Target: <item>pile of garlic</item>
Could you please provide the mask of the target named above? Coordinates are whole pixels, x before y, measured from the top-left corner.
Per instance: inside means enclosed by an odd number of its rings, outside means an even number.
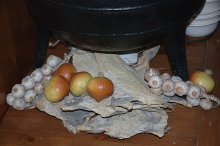
[[[11,106],[18,110],[22,110],[30,107],[37,96],[38,95],[43,93],[44,87],[44,86],[51,77],[52,72],[61,64],[62,64],[63,60],[57,56],[51,55],[47,58],[46,64],[45,64],[40,68],[35,69],[32,73],[23,78],[21,83],[19,84],[15,84],[12,88],[11,93],[8,94],[6,98],[7,103]]]
[[[151,89],[151,91],[158,95],[162,95],[170,97],[175,95],[182,96],[186,96],[186,99],[189,104],[193,106],[197,106],[200,105],[204,110],[208,110],[217,106],[220,104],[220,100],[216,97],[212,95],[207,95],[205,87],[195,85],[190,81],[183,82],[181,78],[177,76],[172,76],[172,77],[167,73],[163,73],[161,76],[158,70],[153,68],[150,68],[146,70],[144,77],[148,84]],[[215,106],[214,107],[213,102],[217,102]]]

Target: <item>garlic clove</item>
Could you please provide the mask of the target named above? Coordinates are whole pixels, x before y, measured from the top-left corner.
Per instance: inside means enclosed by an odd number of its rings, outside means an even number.
[[[21,85],[23,85],[24,86],[26,90],[32,89],[33,88],[35,84],[33,79],[32,79],[30,75],[26,76],[26,77],[22,79]]]
[[[20,98],[24,96],[25,92],[25,87],[24,86],[20,84],[17,84],[13,86],[12,89],[12,95],[16,98]]]
[[[151,77],[150,77],[148,81],[148,85],[152,88],[161,88],[161,87],[163,83],[162,78],[161,80],[160,76],[153,76]]]
[[[25,102],[29,103],[33,101],[35,99],[36,95],[36,91],[32,89],[25,92],[27,93],[24,94],[24,98]]]
[[[200,106],[205,110],[210,110],[213,106],[212,102],[209,100],[205,99],[201,99],[200,102]]]
[[[182,96],[187,94],[188,90],[188,88],[189,88],[187,83],[183,81],[180,81],[175,83],[175,87],[174,91],[178,96]]]
[[[167,73],[163,73],[161,76],[162,81],[163,80],[167,80],[171,79],[171,76]]]
[[[193,85],[194,84],[190,81],[186,81],[186,83],[187,83],[189,87]]]
[[[183,80],[178,76],[172,76],[171,80],[175,81],[173,82],[179,82]]]
[[[200,105],[200,98],[191,98],[188,96],[187,95],[186,99],[189,104],[193,106],[197,106]]]
[[[42,83],[36,83],[34,87],[34,91],[35,90],[37,94],[39,94],[43,93],[43,91],[44,87]]]
[[[45,75],[46,76],[51,74],[52,73],[52,69],[49,65],[45,64],[41,67],[41,70],[44,76]]]
[[[50,55],[47,59],[47,64],[52,68],[57,67],[62,60],[62,59],[54,55]]]
[[[199,87],[194,85],[192,85],[191,87],[190,85],[188,92],[187,91],[187,96],[189,96],[191,98],[199,98],[201,94],[201,91]]]
[[[6,98],[6,100],[8,104],[8,105],[12,106],[12,104],[15,98],[12,93],[9,93]]]
[[[173,81],[169,79],[165,80],[164,80],[162,87],[162,90],[165,92],[170,92],[174,90],[175,85],[174,81]]]
[[[26,105],[26,102],[21,98],[17,99],[15,99],[12,104],[13,107],[18,110],[21,110],[25,109]]]
[[[43,78],[43,72],[42,74],[41,69],[37,68],[39,69],[35,69],[31,74],[31,76],[34,82],[40,82]]]
[[[149,77],[155,76],[159,76],[160,75],[159,70],[158,70],[154,68],[150,68],[146,70],[144,75],[144,79],[147,81],[151,78]]]

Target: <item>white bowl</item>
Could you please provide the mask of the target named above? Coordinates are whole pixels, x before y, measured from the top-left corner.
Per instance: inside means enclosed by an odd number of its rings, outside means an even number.
[[[206,2],[200,13],[200,14],[204,14],[211,13],[219,9],[220,9],[220,1],[214,1],[212,2]]]
[[[194,26],[188,26],[186,29],[186,35],[193,37],[203,37],[209,35],[214,32],[218,25],[218,21],[216,22],[208,25]]]
[[[122,58],[123,61],[129,65],[131,65],[135,63],[137,63],[138,59],[138,52],[133,52],[135,53],[126,53],[118,55]],[[158,52],[159,48],[160,50],[160,45],[156,45],[158,46],[154,46],[150,48],[148,48],[146,49],[153,50],[155,51],[150,51],[151,53],[148,57],[148,61],[149,61],[155,57]]]
[[[217,10],[213,12],[204,14],[200,14],[195,17],[195,19],[206,19],[214,17],[218,15],[220,15],[220,9],[218,10]]]
[[[204,19],[195,19],[189,24],[192,25],[194,26],[195,25],[208,25],[213,23],[219,21],[220,17],[220,15],[215,16],[210,18]]]
[[[220,0],[206,0],[206,2],[211,2],[218,1]]]

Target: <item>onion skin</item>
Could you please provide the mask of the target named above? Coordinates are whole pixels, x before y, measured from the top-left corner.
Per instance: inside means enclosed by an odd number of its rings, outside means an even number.
[[[71,77],[72,74],[76,72],[76,69],[73,64],[69,63],[65,63],[61,65],[60,65],[54,73],[53,75],[58,75],[62,76],[68,80],[69,81]]]
[[[88,83],[92,77],[88,72],[76,72],[78,73],[74,73],[71,78],[69,84],[70,88],[70,92],[74,95],[76,96],[80,96],[86,93],[86,87]]]
[[[56,76],[58,75],[54,76],[48,81],[48,82],[45,86],[44,91],[44,95],[47,100],[51,102],[58,102],[65,98],[64,97],[68,95],[69,91],[69,84],[67,80],[64,77],[60,76]]]
[[[86,89],[89,96],[93,98],[97,101],[99,102],[100,101],[112,95],[114,91],[114,86],[111,80],[105,77],[94,77],[96,78],[92,78],[87,85],[87,89]]]
[[[192,83],[198,86],[203,86],[206,90],[207,93],[212,91],[215,85],[215,81],[214,80],[211,76],[204,72],[200,71],[195,71],[197,72],[192,73],[190,77],[190,81],[192,81]]]

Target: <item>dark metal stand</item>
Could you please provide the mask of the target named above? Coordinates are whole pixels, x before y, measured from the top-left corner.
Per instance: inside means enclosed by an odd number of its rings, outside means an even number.
[[[167,52],[168,58],[171,68],[173,75],[177,75],[181,77],[184,81],[188,80],[189,75],[188,72],[186,55],[185,42],[185,26],[184,28],[176,30],[174,30],[167,35],[163,40],[164,44],[165,47]],[[38,24],[37,46],[35,56],[33,68],[38,68],[42,66],[44,62],[46,57],[49,39],[49,34],[50,36],[49,30],[41,23],[42,24]]]
[[[173,75],[177,75],[183,79],[184,81],[188,80],[189,76],[188,72],[186,55],[185,40],[185,27],[184,29],[174,30],[167,36],[164,39],[164,44],[167,52],[168,58],[171,68]]]
[[[49,31],[45,25],[41,23],[40,22],[37,26],[37,40],[36,49],[34,61],[33,68],[38,68],[42,66],[44,62],[46,57],[47,51],[49,40]]]

